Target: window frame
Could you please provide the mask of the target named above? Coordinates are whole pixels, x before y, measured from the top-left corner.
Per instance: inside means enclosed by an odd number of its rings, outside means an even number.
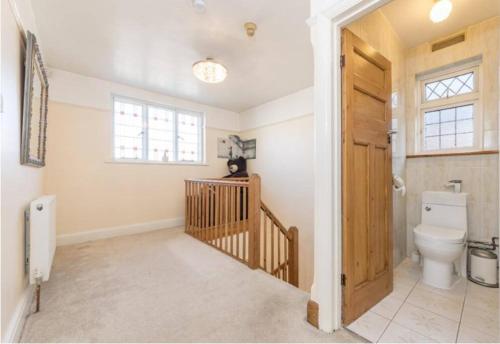
[[[207,165],[206,158],[206,116],[205,112],[195,111],[173,106],[163,104],[120,95],[112,94],[111,99],[112,116],[111,123],[112,140],[111,153],[111,162],[116,163],[154,164],[177,165]],[[142,126],[143,130],[142,141],[142,159],[118,158],[115,154],[115,142],[116,138],[115,131],[115,101],[120,101],[141,106],[142,110]],[[148,108],[153,107],[169,110],[174,112],[173,119],[173,129],[174,127],[173,138],[174,160],[168,162],[148,159],[149,155],[149,117]],[[178,159],[178,151],[177,151],[179,135],[178,134],[178,114],[181,113],[199,117],[201,123],[199,137],[199,144],[198,148],[200,153],[200,159],[196,161],[183,161]]]
[[[416,151],[421,154],[460,153],[481,150],[483,138],[482,117],[481,64],[479,60],[474,62],[453,67],[443,69],[437,72],[420,75],[417,79],[417,121],[416,132],[417,136],[416,145]],[[446,148],[442,148],[431,150],[425,150],[425,113],[450,108],[456,108],[465,105],[472,105],[474,109],[473,120],[473,145],[468,147]],[[468,73],[474,72],[474,87],[472,92],[446,98],[433,100],[425,100],[425,85],[432,82],[457,76]]]

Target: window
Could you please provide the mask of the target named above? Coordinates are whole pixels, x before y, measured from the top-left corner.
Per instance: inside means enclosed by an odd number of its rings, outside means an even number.
[[[204,115],[200,113],[118,97],[113,98],[114,107],[113,125],[114,131],[114,143],[113,152],[115,160],[138,161],[203,163],[204,137]]]
[[[420,102],[419,106],[420,118],[420,151],[429,151],[469,150],[479,146],[480,135],[479,124],[479,113],[478,67],[443,72],[436,76],[420,79]]]

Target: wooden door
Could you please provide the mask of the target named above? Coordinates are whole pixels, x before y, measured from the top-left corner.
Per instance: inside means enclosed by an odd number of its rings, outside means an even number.
[[[391,123],[391,63],[380,54],[345,28],[342,37],[343,58],[342,77],[342,115],[343,143],[342,147],[343,161],[343,281],[343,324],[347,325],[360,316],[392,291],[393,286],[392,251],[392,160],[389,131]]]

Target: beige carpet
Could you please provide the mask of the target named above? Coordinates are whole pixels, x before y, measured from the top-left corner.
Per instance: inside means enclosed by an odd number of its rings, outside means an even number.
[[[260,271],[254,271],[229,257],[184,234],[181,229],[170,229],[58,248],[50,281],[42,286],[42,312],[29,316],[22,335],[22,341],[29,342],[280,342],[345,342],[360,341],[360,338],[344,330],[331,335],[320,332],[305,322],[306,305],[309,295]]]

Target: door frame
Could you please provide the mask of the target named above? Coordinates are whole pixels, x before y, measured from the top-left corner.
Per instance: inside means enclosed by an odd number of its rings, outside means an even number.
[[[342,87],[340,58],[341,54],[341,30],[350,23],[386,4],[392,0],[311,0],[311,17],[307,20],[311,30],[311,38],[314,54],[314,138],[315,142],[314,161],[315,178],[314,189],[314,279],[311,291],[311,298],[318,306],[318,328],[326,332],[332,332],[342,328],[342,288],[341,284],[342,264],[342,117],[341,91]]]

